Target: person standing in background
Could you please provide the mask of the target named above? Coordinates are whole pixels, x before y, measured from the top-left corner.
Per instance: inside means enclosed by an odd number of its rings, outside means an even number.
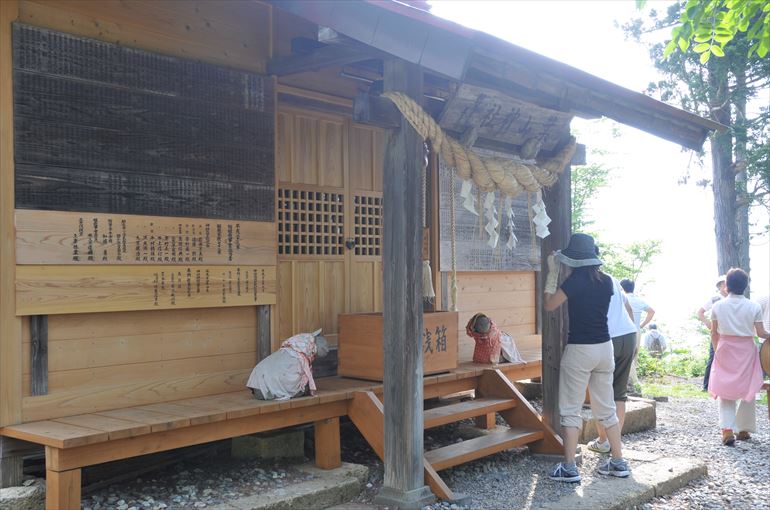
[[[719,423],[723,445],[732,446],[736,440],[746,441],[750,439],[750,433],[756,431],[755,397],[763,384],[763,376],[758,352],[754,339],[755,334],[761,338],[768,339],[770,335],[763,326],[761,309],[758,304],[749,300],[743,295],[749,280],[747,273],[738,267],[729,270],[726,276],[726,285],[729,295],[713,304],[711,315],[711,337],[715,352],[708,389],[711,396],[719,401]]]
[[[706,313],[711,311],[714,304],[723,298],[727,296],[728,293],[725,281],[726,281],[725,275],[720,275],[716,283],[717,293],[708,300],[697,312],[698,319],[711,331],[712,325],[710,319],[706,317]],[[713,343],[710,342],[709,351],[709,355],[705,370],[703,385],[703,390],[704,392],[708,391],[709,380],[715,352],[714,350]]]
[[[629,383],[629,390],[633,393],[637,384],[639,383],[637,372],[637,362],[636,360],[640,344],[641,336],[641,329],[645,327],[652,319],[656,311],[647,304],[645,300],[635,295],[635,282],[629,279],[624,279],[620,281],[620,285],[626,294],[633,313],[633,321],[636,328],[636,344],[635,351],[628,379]],[[645,320],[641,321],[641,313],[645,311]]]

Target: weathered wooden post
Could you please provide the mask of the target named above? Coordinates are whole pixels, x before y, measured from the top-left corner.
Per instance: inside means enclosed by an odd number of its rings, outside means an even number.
[[[566,305],[552,312],[542,311],[542,376],[543,398],[543,416],[551,427],[558,432],[560,430],[558,402],[559,368],[563,346],[566,341],[568,329],[568,318]],[[549,226],[550,235],[544,239],[541,245],[541,280],[540,289],[544,289],[547,266],[546,260],[551,251],[565,248],[571,234],[571,177],[570,166],[567,166],[553,187],[543,190],[543,199],[552,221]]]
[[[431,490],[424,484],[423,467],[423,367],[422,334],[423,323],[421,290],[422,272],[421,250],[422,246],[422,209],[421,174],[424,162],[424,141],[402,117],[399,128],[387,131],[385,139],[383,182],[384,226],[383,286],[384,290],[383,308],[384,318],[384,484],[377,498],[377,504],[404,509],[419,509],[434,500]],[[384,90],[404,92],[420,103],[422,98],[422,70],[419,66],[400,60],[384,61]]]

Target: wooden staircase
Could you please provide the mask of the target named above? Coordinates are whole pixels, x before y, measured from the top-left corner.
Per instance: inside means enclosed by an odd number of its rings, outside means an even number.
[[[424,430],[475,417],[478,422],[486,424],[485,428],[493,428],[495,414],[499,414],[508,425],[509,429],[497,430],[480,437],[425,452],[423,461],[425,481],[437,497],[444,499],[453,499],[453,493],[436,472],[515,447],[526,446],[533,452],[557,454],[562,452],[562,441],[501,371],[490,369],[475,378],[475,399],[424,411]],[[348,415],[378,456],[383,459],[384,427],[384,415],[383,404],[373,392],[356,392],[348,407]],[[445,394],[451,394],[456,389],[449,385]]]

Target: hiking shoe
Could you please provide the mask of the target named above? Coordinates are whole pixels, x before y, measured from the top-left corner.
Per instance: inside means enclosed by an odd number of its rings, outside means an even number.
[[[603,443],[599,442],[598,438],[591,441],[587,444],[587,448],[592,451],[603,454],[610,453],[611,449],[609,442],[607,441]]]
[[[581,480],[580,474],[575,466],[569,467],[566,466],[562,463],[558,463],[555,467],[549,476],[552,480],[571,483],[575,483]]]
[[[608,459],[606,462],[600,465],[598,472],[603,475],[608,475],[623,478],[628,477],[631,471],[627,463],[624,459]]]
[[[734,446],[736,438],[731,429],[723,429],[722,432],[722,444],[725,446]]]
[[[742,441],[746,441],[750,439],[751,437],[750,433],[746,431],[739,431],[736,436],[736,439]]]

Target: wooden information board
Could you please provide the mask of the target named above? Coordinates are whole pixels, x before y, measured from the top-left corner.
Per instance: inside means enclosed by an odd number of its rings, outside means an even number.
[[[15,210],[16,241],[16,259],[18,264],[65,264],[80,265],[113,264],[276,265],[276,232],[274,223],[267,222],[208,220],[172,217],[160,217],[71,212],[56,212],[32,210]]]
[[[185,308],[260,305],[276,303],[276,266],[90,266],[29,266],[16,267],[16,315],[55,314]]]

